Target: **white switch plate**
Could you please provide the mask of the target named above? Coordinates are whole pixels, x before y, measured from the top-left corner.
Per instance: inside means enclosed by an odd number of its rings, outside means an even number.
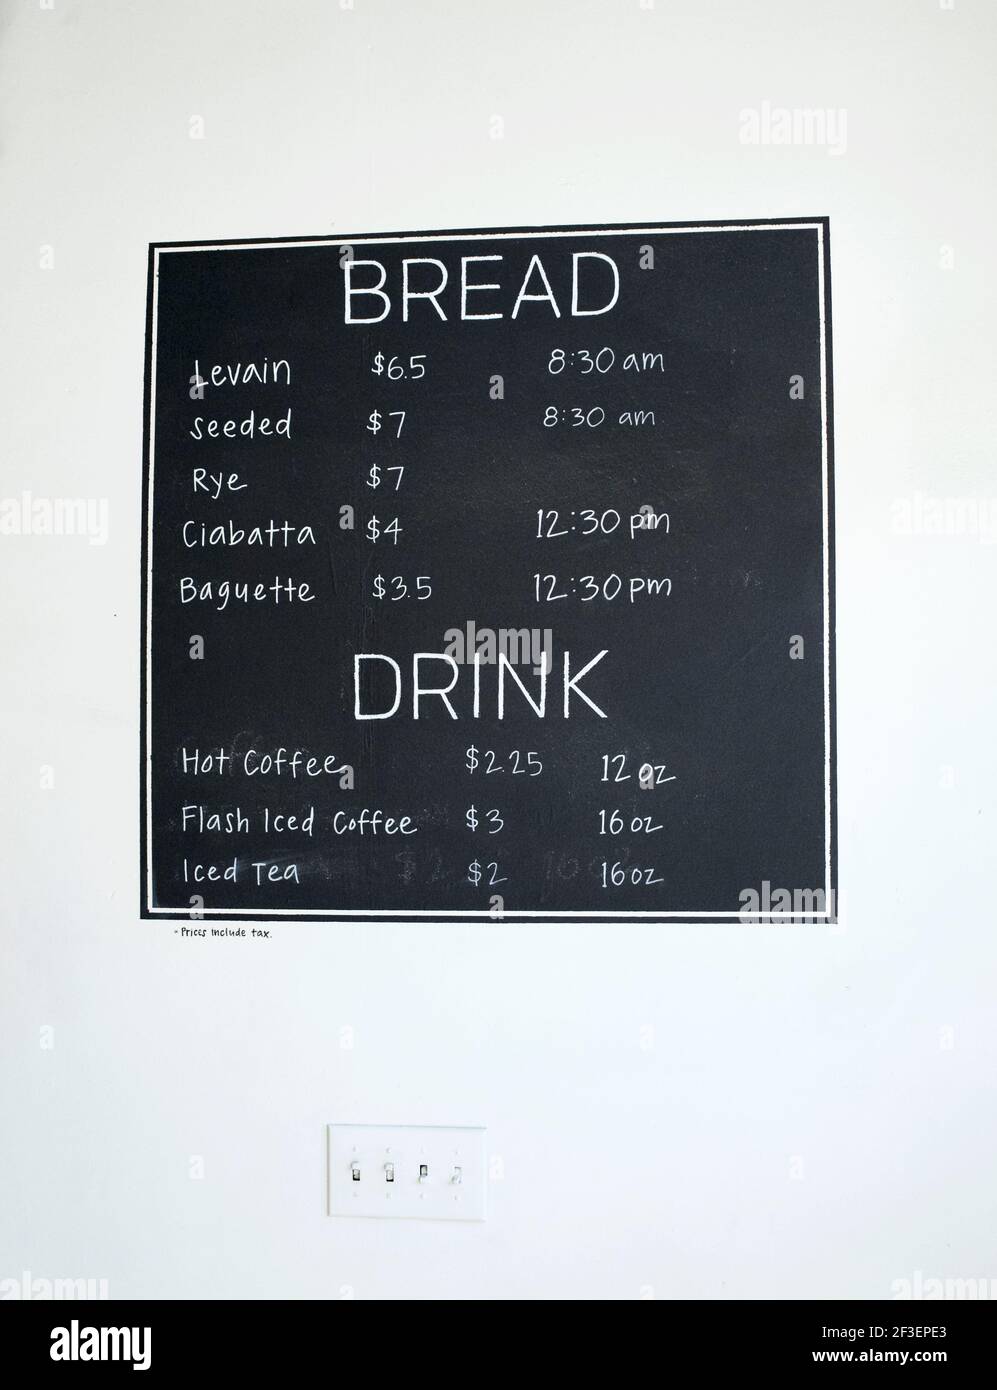
[[[328,1129],[328,1214],[336,1216],[484,1221],[486,1208],[485,1129],[481,1127],[393,1126],[329,1124]],[[390,1164],[394,1181],[388,1181]],[[427,1170],[420,1180],[420,1168]]]

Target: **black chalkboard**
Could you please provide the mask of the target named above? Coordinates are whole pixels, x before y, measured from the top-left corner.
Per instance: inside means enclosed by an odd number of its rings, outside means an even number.
[[[833,522],[828,220],[426,233],[150,247],[143,559],[142,916],[179,919],[833,920],[836,882],[833,692]]]

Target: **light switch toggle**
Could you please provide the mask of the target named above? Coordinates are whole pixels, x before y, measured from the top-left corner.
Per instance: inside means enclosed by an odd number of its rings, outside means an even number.
[[[462,1167],[455,1165],[452,1171],[450,1181],[452,1185],[460,1185],[462,1181]]]
[[[395,1172],[394,1165],[391,1161],[384,1164],[385,1180],[388,1183],[393,1183],[395,1180]]]
[[[419,1183],[426,1183],[429,1181],[428,1170],[428,1165],[422,1162],[419,1166]]]
[[[355,1160],[351,1162],[350,1166],[352,1181],[359,1182],[361,1177],[360,1170],[360,1166],[358,1161]]]

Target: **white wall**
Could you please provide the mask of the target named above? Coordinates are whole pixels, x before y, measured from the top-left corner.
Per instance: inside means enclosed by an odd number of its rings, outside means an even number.
[[[905,1276],[997,1276],[994,834],[994,547],[975,536],[897,535],[892,505],[915,494],[993,500],[995,11],[989,0],[771,0],[658,0],[648,11],[636,0],[356,0],[352,11],[323,0],[6,0],[0,51],[0,197],[6,306],[0,354],[4,428],[1,493],[109,498],[110,542],[0,536],[2,844],[0,1276],[108,1278],[112,1296],[521,1297],[884,1296]],[[148,241],[459,227],[822,214],[831,214],[837,467],[841,928],[278,925],[270,942],[189,942],[137,917],[140,512],[144,303]],[[324,1124],[332,1120],[484,1124],[504,1167],[486,1226],[336,1221],[324,1215]],[[740,110],[771,105],[846,109],[847,150],[742,146]],[[204,116],[205,139],[188,138],[190,116]],[[204,1156],[204,1180],[189,1178],[191,1155]]]

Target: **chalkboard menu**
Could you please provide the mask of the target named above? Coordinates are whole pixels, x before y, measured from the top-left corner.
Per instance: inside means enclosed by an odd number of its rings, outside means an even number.
[[[420,233],[161,245],[150,247],[143,528],[142,916],[196,920],[833,921],[836,891],[829,241],[826,218],[782,221]]]

